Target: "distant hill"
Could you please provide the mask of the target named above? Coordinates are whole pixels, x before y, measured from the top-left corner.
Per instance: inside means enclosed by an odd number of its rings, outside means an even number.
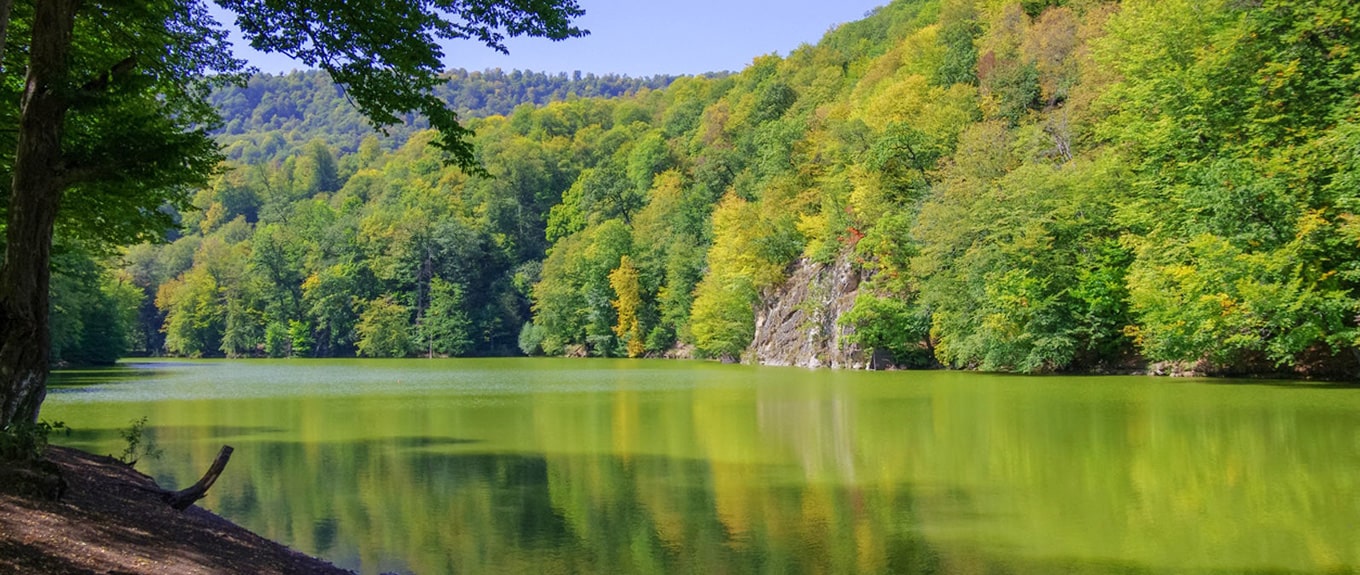
[[[278,158],[311,140],[319,138],[342,153],[356,151],[363,138],[376,133],[325,72],[304,71],[277,75],[263,74],[252,77],[247,86],[223,88],[210,98],[223,116],[224,124],[217,134],[229,158],[251,163]],[[516,70],[508,72],[497,69],[474,71],[455,69],[447,73],[448,82],[438,88],[437,93],[465,119],[509,114],[518,106],[525,104],[539,106],[572,98],[614,98],[635,95],[638,91],[664,89],[677,77],[661,75],[639,78],[618,75],[572,74],[551,74]],[[410,117],[406,126],[389,128],[388,148],[402,145],[411,133],[426,126],[419,118]]]

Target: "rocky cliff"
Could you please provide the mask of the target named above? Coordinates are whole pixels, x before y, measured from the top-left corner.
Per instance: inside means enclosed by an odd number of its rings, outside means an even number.
[[[845,339],[852,330],[839,324],[839,319],[852,308],[862,278],[844,257],[830,265],[801,260],[797,263],[787,282],[764,295],[756,317],[754,338],[743,357],[745,361],[764,365],[863,369],[869,366],[871,355]]]

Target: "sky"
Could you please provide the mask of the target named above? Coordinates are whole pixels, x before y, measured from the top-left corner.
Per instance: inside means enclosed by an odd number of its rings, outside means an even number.
[[[622,74],[633,76],[701,74],[707,72],[742,70],[757,56],[773,53],[783,56],[804,43],[814,44],[833,26],[860,19],[885,0],[577,0],[586,13],[576,24],[590,31],[589,36],[556,42],[535,38],[508,39],[509,56],[498,53],[478,43],[466,41],[445,45],[445,67],[475,70],[494,68],[569,73]],[[236,41],[236,53],[264,72],[280,73],[303,67],[282,56],[256,53],[243,43],[233,27],[232,39]],[[233,17],[219,13],[218,18],[231,27]]]

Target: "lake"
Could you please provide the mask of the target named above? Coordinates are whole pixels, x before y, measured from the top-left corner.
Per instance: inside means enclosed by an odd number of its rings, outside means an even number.
[[[111,369],[56,374],[42,418],[64,421],[76,431],[54,442],[117,455],[124,448],[116,430],[143,416],[164,457],[137,464],[167,488],[196,482],[224,443],[236,447],[230,465],[201,505],[272,539],[362,573],[933,573],[1346,572],[1360,570],[1360,390],[1315,385],[1124,377],[1025,377],[953,372],[851,372],[656,360],[273,360],[130,363]]]

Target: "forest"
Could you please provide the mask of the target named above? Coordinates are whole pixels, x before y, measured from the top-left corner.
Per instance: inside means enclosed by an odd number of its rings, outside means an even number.
[[[226,86],[213,92],[209,100],[224,118],[224,124],[214,133],[228,159],[246,165],[280,161],[314,139],[321,139],[337,156],[356,152],[365,137],[375,133],[369,122],[325,72],[313,70],[278,75],[260,74],[251,77],[245,86]],[[632,78],[618,75],[572,74],[549,74],[516,70],[507,72],[497,69],[478,71],[455,69],[445,72],[433,92],[463,119],[510,114],[521,104],[540,106],[569,98],[612,98],[632,96],[642,89],[662,89],[675,79],[671,76]],[[379,141],[388,152],[404,143],[415,132],[430,129],[427,120],[409,113],[402,124],[391,126]]]
[[[54,253],[52,352],[65,363],[108,362],[126,353],[240,357],[544,355],[741,357],[754,336],[756,307],[800,265],[848,261],[864,279],[844,323],[854,343],[904,366],[1034,373],[1117,370],[1162,363],[1208,366],[1234,372],[1355,373],[1360,348],[1360,5],[1346,0],[1067,0],[898,0],[783,56],[763,55],[737,74],[648,79],[454,71],[442,95],[472,130],[480,170],[451,166],[415,117],[406,129],[375,135],[320,72],[264,77],[213,96],[224,123],[218,137],[228,159],[210,184],[163,208],[179,225],[161,239],[109,252],[58,235]]]

